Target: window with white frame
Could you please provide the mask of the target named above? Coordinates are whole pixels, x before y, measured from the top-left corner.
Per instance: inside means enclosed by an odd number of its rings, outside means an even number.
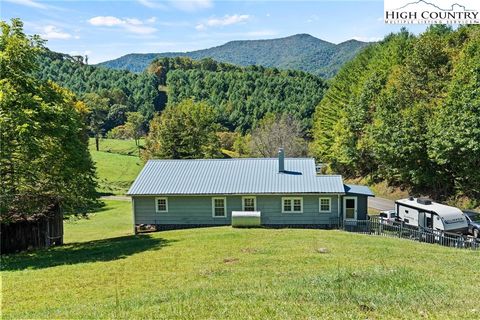
[[[331,212],[331,198],[320,198],[319,201],[319,211],[322,212]]]
[[[156,212],[163,213],[168,212],[168,199],[166,198],[156,198]]]
[[[303,211],[303,198],[297,197],[290,197],[286,198],[282,198],[282,212],[285,213],[302,213]]]
[[[226,198],[222,197],[223,198],[212,198],[212,205],[213,217],[226,217]]]
[[[256,211],[256,198],[254,197],[244,197],[242,198],[243,204],[243,211]]]

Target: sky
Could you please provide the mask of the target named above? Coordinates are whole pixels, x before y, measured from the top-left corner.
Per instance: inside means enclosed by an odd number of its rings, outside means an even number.
[[[389,33],[398,31],[403,25],[388,25],[383,22],[383,0],[361,1],[324,0],[312,1],[267,1],[163,0],[83,1],[65,0],[61,1],[21,0],[0,0],[0,12],[1,20],[9,20],[15,17],[22,18],[26,34],[38,34],[48,40],[47,45],[51,50],[74,55],[88,55],[91,64],[113,59],[129,53],[138,53],[182,51],[191,51],[220,45],[232,40],[265,39],[278,38],[300,33],[306,33],[335,44],[351,39],[366,41],[378,41]],[[416,33],[422,32],[427,27],[423,25],[407,25],[410,31]]]

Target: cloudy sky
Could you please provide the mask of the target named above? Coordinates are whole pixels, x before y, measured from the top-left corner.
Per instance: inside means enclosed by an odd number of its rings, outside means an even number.
[[[28,0],[2,0],[0,7],[2,20],[18,17],[24,21],[26,33],[39,34],[48,41],[47,46],[53,50],[71,54],[88,54],[90,63],[96,63],[115,58],[128,53],[136,53],[197,50],[219,45],[232,40],[277,38],[300,33],[308,33],[314,36],[334,43],[338,43],[351,39],[366,41],[377,41],[390,32],[399,30],[402,26],[385,25],[383,21],[383,1],[340,1],[224,1],[204,0],[176,1],[170,0],[76,1],[72,0],[54,1]],[[426,27],[409,25],[408,29],[416,33],[423,31]]]

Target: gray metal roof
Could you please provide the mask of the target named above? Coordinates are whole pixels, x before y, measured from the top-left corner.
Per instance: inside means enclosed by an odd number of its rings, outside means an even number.
[[[345,187],[345,192],[349,194],[355,194],[371,196],[375,196],[374,194],[367,186],[357,185],[346,184]]]
[[[326,193],[345,194],[342,177],[338,175],[316,175],[314,158],[285,158],[285,173],[278,173],[278,158],[256,158],[254,159],[212,159],[190,160],[152,160],[148,161],[128,192],[127,195],[170,195],[223,194],[287,194],[310,193]]]

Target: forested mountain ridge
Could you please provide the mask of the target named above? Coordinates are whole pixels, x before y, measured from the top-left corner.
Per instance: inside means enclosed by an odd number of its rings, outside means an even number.
[[[404,187],[415,193],[428,194],[437,198],[453,198],[466,196],[471,199],[480,199],[480,84],[480,25],[462,26],[455,30],[447,26],[430,26],[426,32],[418,36],[411,34],[405,30],[388,36],[381,42],[369,47],[344,66],[329,86],[324,98],[316,109],[313,132],[314,140],[312,151],[318,159],[330,164],[332,170],[348,176],[368,176],[379,181],[387,180],[391,185]]]
[[[117,70],[96,66],[88,65],[84,63],[82,57],[73,57],[69,55],[55,52],[46,49],[39,58],[39,67],[36,73],[38,78],[42,80],[50,80],[59,84],[77,94],[80,98],[88,93],[97,93],[111,100],[111,103],[124,106],[127,111],[137,111],[144,115],[148,119],[152,118],[154,113],[159,110],[162,105],[166,101],[162,101],[158,91],[158,84],[155,76],[147,73],[133,73],[123,70]]]
[[[206,101],[217,110],[219,123],[229,130],[233,131],[248,132],[268,113],[279,114],[288,114],[301,123],[303,132],[307,135],[312,125],[312,117],[315,107],[320,101],[327,86],[323,79],[306,72],[291,70],[281,70],[256,66],[241,67],[215,61],[211,59],[194,60],[182,57],[174,58],[158,58],[149,66],[148,71],[155,74],[160,85],[166,85],[168,94],[168,104],[178,104],[183,100],[192,98],[198,101]]]
[[[225,62],[241,66],[258,65],[266,67],[276,67],[282,69],[291,69],[304,71],[327,78],[332,77],[344,63],[352,59],[360,50],[369,45],[369,43],[351,40],[339,44],[335,44],[319,39],[307,34],[299,34],[288,37],[264,40],[250,40],[232,41],[223,45],[197,51],[136,54],[129,54],[116,59],[100,63],[99,65],[115,69],[122,69],[137,72],[143,71],[157,57],[187,57],[197,60],[204,58],[211,58],[220,62]]]
[[[218,116],[218,122],[226,129],[233,131],[248,132],[268,113],[281,114],[288,113],[301,123],[304,133],[308,134],[312,124],[311,120],[315,107],[321,99],[326,88],[326,83],[319,77],[306,72],[254,66],[244,67],[215,61],[209,58],[198,60],[182,57],[155,59],[144,72],[134,73],[124,70],[117,70],[85,64],[81,57],[75,57],[47,50],[40,58],[40,67],[36,74],[43,80],[51,80],[71,90],[81,98],[88,100],[90,105],[107,104],[102,112],[100,132],[105,134],[116,126],[123,125],[127,119],[127,113],[137,111],[144,117],[144,129],[148,129],[148,124],[155,114],[164,109],[168,99],[169,104],[177,104],[184,100],[192,98],[197,101],[205,101],[215,108]]]

